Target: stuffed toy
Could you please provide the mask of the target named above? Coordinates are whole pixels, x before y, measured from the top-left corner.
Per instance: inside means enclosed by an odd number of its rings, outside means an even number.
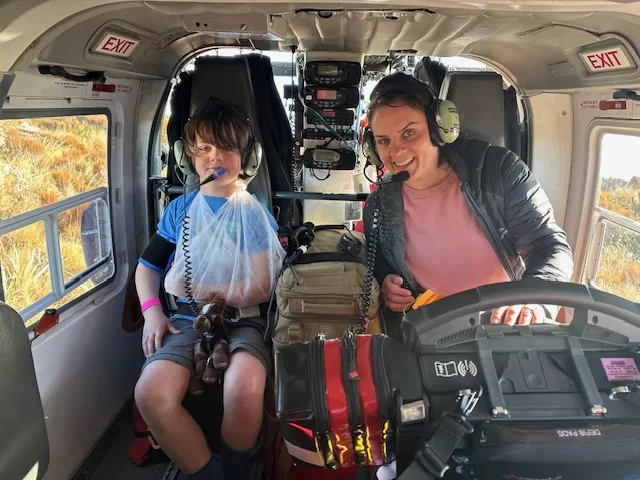
[[[189,392],[196,396],[202,395],[204,391],[204,383],[211,384],[220,382],[229,362],[229,354],[223,315],[226,304],[222,296],[214,294],[198,306],[198,314],[194,322],[194,329],[202,334],[202,338],[197,341],[194,346],[194,353],[195,371],[190,381]]]

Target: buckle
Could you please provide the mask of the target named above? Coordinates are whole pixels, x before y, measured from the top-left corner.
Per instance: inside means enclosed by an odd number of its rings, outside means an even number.
[[[429,474],[437,478],[443,478],[445,474],[449,469],[449,465],[439,457],[438,453],[431,446],[429,442],[425,442],[417,453],[416,458]]]
[[[458,406],[461,414],[465,417],[472,413],[476,406],[480,398],[483,394],[483,389],[481,385],[478,390],[468,389],[460,390],[458,393]]]
[[[451,418],[454,421],[460,425],[464,428],[464,435],[470,434],[474,432],[473,426],[467,421],[465,416],[448,412],[443,412],[443,419]]]
[[[247,318],[253,318],[260,317],[261,313],[260,306],[256,304],[257,305],[253,305],[245,307],[240,307],[236,309],[238,318],[242,319]]]
[[[290,324],[287,330],[287,335],[289,343],[293,343],[301,341],[302,333],[302,329],[300,323],[295,322]]]

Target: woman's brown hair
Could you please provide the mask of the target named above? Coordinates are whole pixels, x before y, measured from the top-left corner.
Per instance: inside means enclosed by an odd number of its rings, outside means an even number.
[[[402,106],[408,106],[416,110],[424,112],[428,125],[427,111],[436,100],[437,96],[433,90],[426,84],[411,76],[400,72],[397,72],[382,79],[375,87],[370,96],[370,103],[367,114],[370,127],[371,126],[374,115],[379,108],[385,106],[393,107]],[[449,162],[447,148],[440,148],[440,154],[438,160],[439,167]],[[431,124],[427,128],[433,128]]]

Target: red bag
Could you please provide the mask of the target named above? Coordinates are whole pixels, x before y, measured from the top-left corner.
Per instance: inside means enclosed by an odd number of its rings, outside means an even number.
[[[351,469],[355,466],[371,466],[387,464],[394,460],[394,427],[391,413],[394,408],[394,395],[408,403],[422,400],[419,368],[416,357],[401,344],[383,335],[356,335],[348,331],[342,339],[325,339],[320,336],[309,342],[302,342],[281,347],[276,352],[277,414],[287,450],[299,463],[330,469]],[[325,473],[325,478],[333,478]]]
[[[136,406],[135,402],[133,402],[133,421],[135,438],[129,443],[128,450],[128,458],[138,466],[144,466],[156,463],[168,462],[168,458],[161,449],[154,438]]]

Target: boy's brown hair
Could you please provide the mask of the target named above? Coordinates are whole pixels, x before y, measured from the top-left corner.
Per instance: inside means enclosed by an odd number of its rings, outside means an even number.
[[[194,115],[187,123],[185,127],[185,151],[192,159],[197,151],[197,136],[204,142],[225,150],[239,152],[241,156],[248,147],[251,134],[249,125],[246,119],[242,118],[239,112],[228,106],[223,104],[204,108],[198,111]]]

